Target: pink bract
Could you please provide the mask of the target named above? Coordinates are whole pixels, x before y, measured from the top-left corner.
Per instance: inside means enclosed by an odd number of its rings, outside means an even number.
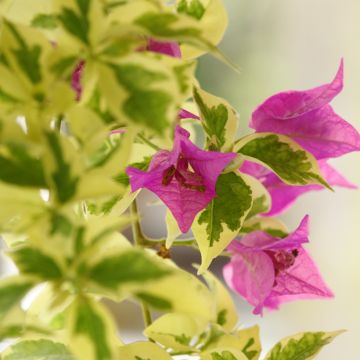
[[[175,42],[161,42],[151,38],[148,41],[147,50],[154,52],[163,54],[168,55],[172,57],[181,58],[181,51],[179,45]]]
[[[76,101],[79,101],[81,97],[82,92],[81,79],[83,71],[85,65],[85,61],[81,60],[77,65],[72,75],[71,81],[71,85],[76,94]]]
[[[180,109],[179,113],[178,115],[179,119],[194,119],[198,120],[200,119],[199,116],[196,115],[184,109]]]
[[[234,240],[228,248],[232,255],[231,262],[224,267],[224,278],[228,285],[253,305],[255,314],[262,314],[263,308],[276,309],[283,303],[300,299],[326,298],[333,297],[331,290],[327,287],[310,255],[303,249],[302,244],[308,242],[308,216],[306,216],[296,230],[285,238],[274,237],[262,231],[255,231],[238,240]]]
[[[335,96],[339,94],[343,87],[343,62],[342,60],[339,69],[334,79],[331,83],[308,90],[302,91],[289,91],[279,93],[269,98],[254,111],[250,124],[250,126],[258,132],[272,132],[289,136],[314,155],[317,159],[321,159],[337,157],[350,152],[360,150],[360,135],[356,129],[334,112],[332,108],[329,104]]]
[[[223,153],[212,151],[205,151],[192,144],[189,138],[189,133],[177,125],[175,133],[174,147],[171,151],[163,150],[159,151],[153,158],[147,172],[131,167],[127,168],[127,174],[129,175],[132,192],[142,188],[146,188],[156,194],[165,204],[170,210],[177,221],[180,229],[184,234],[188,231],[197,213],[204,209],[216,195],[215,188],[218,177],[226,166],[235,158],[236,154],[232,153]]]

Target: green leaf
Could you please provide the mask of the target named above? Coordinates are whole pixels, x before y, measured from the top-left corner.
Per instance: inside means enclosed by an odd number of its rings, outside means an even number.
[[[227,331],[232,331],[234,328],[238,320],[237,310],[230,294],[226,288],[219,279],[217,279],[215,275],[208,271],[207,271],[202,274],[212,294],[212,295],[216,302],[217,320],[216,322],[223,328]]]
[[[196,277],[170,263],[171,266],[169,267],[172,272],[169,276],[162,277],[154,282],[147,282],[142,284],[141,288],[136,290],[164,300],[171,304],[171,311],[176,313],[187,314],[193,317],[203,319],[208,322],[211,321],[215,321],[216,315],[215,302],[208,288]],[[186,296],[184,296],[184,289],[186,289]],[[166,309],[158,309],[162,311]]]
[[[197,15],[191,17],[195,20],[195,24],[197,28],[201,29],[202,33],[202,37],[206,40],[207,45],[192,43],[181,43],[181,51],[183,59],[192,59],[196,58],[210,50],[217,57],[228,65],[234,66],[214,47],[220,42],[224,35],[228,22],[227,12],[224,6],[224,2],[221,0],[213,0],[209,1],[199,0],[203,5],[206,11],[201,15],[200,6],[197,3],[197,1],[187,0],[187,8],[191,12],[186,15]],[[195,3],[191,8],[191,2]],[[200,19],[197,18],[202,15]],[[210,46],[207,44],[213,44]]]
[[[61,268],[54,258],[44,253],[40,249],[28,247],[24,247],[11,253],[11,256],[15,262],[20,271],[25,274],[38,276],[40,279],[47,280],[57,280],[62,278],[63,274]]]
[[[258,180],[252,176],[248,176],[247,179],[251,182],[252,186],[252,190],[253,202],[251,209],[247,215],[246,219],[249,219],[261,213],[265,213],[271,209],[272,200],[270,194],[262,183]]]
[[[0,88],[0,102],[2,102],[10,104],[15,104],[20,102],[21,101],[12,95],[8,93],[4,90]]]
[[[148,169],[148,168],[153,157],[147,156],[140,162],[138,162],[132,163],[127,166],[132,167],[145,171]],[[129,176],[124,172],[115,177],[115,180],[120,183],[126,186],[130,185]]]
[[[142,284],[149,281],[156,281],[171,274],[171,271],[160,264],[158,260],[152,258],[143,251],[132,249],[119,254],[105,258],[93,266],[89,270],[88,277],[103,287],[116,290],[122,286],[134,284]]]
[[[266,217],[255,217],[245,221],[241,229],[241,233],[244,234],[249,233],[256,230],[261,230],[273,236],[282,238],[287,236],[290,232],[283,222],[278,219],[274,218]]]
[[[150,12],[143,15],[136,20],[134,23],[143,27],[153,35],[161,37],[169,38],[174,37],[181,37],[200,38],[201,34],[202,34],[201,30],[195,27],[187,26],[186,25],[182,27],[176,26],[179,21],[181,25],[181,18],[175,14],[169,13],[160,13]]]
[[[46,188],[47,186],[44,175],[43,166],[40,160],[32,156],[28,149],[24,145],[15,143],[8,143],[6,147],[7,152],[4,152],[4,155],[0,154],[0,166],[1,170],[0,175],[0,180],[17,185],[24,186],[30,186],[42,188]]]
[[[167,233],[166,243],[165,245],[168,250],[171,246],[178,236],[182,235],[182,234],[181,230],[180,230],[176,220],[169,209],[167,209],[165,218]]]
[[[58,59],[52,63],[50,67],[50,71],[56,75],[57,77],[61,77],[65,78],[69,81],[70,81],[70,77],[79,59],[75,56],[67,56],[58,60]]]
[[[70,350],[75,354],[76,358],[90,360],[112,360],[116,358],[115,355],[116,348],[120,345],[116,335],[116,327],[110,315],[103,306],[95,301],[85,298],[78,298],[71,307],[67,325],[67,329],[69,336],[69,344]]]
[[[54,342],[49,340],[42,339],[40,340],[32,340],[22,341],[10,347],[10,349],[6,351],[3,360],[44,360],[42,359],[51,360],[75,360],[75,359],[66,348],[63,344]]]
[[[171,348],[177,351],[188,351],[195,348],[190,345],[192,339],[205,331],[209,323],[204,319],[179,313],[168,313],[155,320],[152,324],[145,329],[144,333],[147,337],[152,339],[161,344],[167,348]]]
[[[5,324],[1,326],[0,331],[0,341],[2,341],[8,339],[13,339],[23,337],[31,335],[44,336],[50,336],[52,335],[51,331],[48,330],[38,326],[30,325],[25,324],[20,322],[20,323],[9,324]]]
[[[48,205],[41,199],[39,189],[15,186],[6,183],[0,182],[0,203],[7,205],[0,207],[0,226],[3,234],[9,232],[13,233],[19,230],[23,232],[28,226],[33,225],[34,220],[47,211],[46,206]]]
[[[16,306],[19,302],[26,294],[35,284],[34,281],[18,276],[2,279],[0,283],[0,318],[6,314],[12,307]]]
[[[88,0],[86,5],[82,0],[76,0],[77,3],[80,9],[80,14],[73,9],[64,6],[61,10],[60,14],[58,16],[59,21],[68,33],[77,38],[82,42],[87,45],[89,44],[89,38],[90,24],[88,18],[89,3],[92,2]]]
[[[42,49],[40,45],[36,44],[32,46],[29,46],[18,30],[14,25],[7,21],[5,24],[16,40],[18,46],[16,49],[12,49],[13,54],[16,60],[19,67],[33,84],[39,84],[42,80],[41,67],[40,60]]]
[[[184,13],[195,18],[196,19],[200,20],[204,14],[205,12],[205,8],[201,2],[200,0],[181,0],[177,6],[177,11],[180,13]]]
[[[164,349],[154,343],[150,342],[134,342],[134,343],[127,345],[121,347],[118,352],[118,359],[125,360],[171,360],[172,358]]]
[[[253,161],[259,162],[272,170],[287,184],[294,185],[320,184],[326,187],[331,188],[322,177],[316,159],[299,145],[295,142],[286,136],[267,133],[256,133],[240,140],[235,146],[234,150],[248,157]]]
[[[237,331],[231,335],[225,335],[218,340],[217,344],[223,346],[229,346],[241,350],[248,360],[258,360],[262,351],[259,333],[259,326],[253,326],[248,328]]]
[[[179,89],[182,94],[187,94],[187,96],[190,96],[191,86],[193,82],[193,78],[195,77],[194,71],[195,72],[196,63],[192,62],[191,62],[183,64],[174,66],[173,69],[178,83]]]
[[[200,116],[203,121],[202,123],[207,136],[207,148],[211,150],[223,150],[227,151],[231,150],[235,138],[238,125],[238,117],[236,111],[224,100],[208,93],[198,88],[194,87],[194,99],[200,111]]]
[[[55,16],[51,14],[38,14],[32,19],[31,24],[34,28],[35,27],[43,29],[51,30],[55,29],[58,25],[56,16]]]
[[[252,327],[232,332],[230,333],[225,333],[221,334],[214,339],[206,348],[210,351],[221,347],[235,349],[240,352],[244,355],[246,359],[251,360],[258,360],[260,356],[261,352],[261,344],[259,334],[259,326],[254,326]]]
[[[168,311],[172,309],[172,304],[169,300],[144,292],[138,292],[135,296],[150,306],[156,309],[164,311]]]
[[[235,237],[240,230],[243,222],[252,206],[252,186],[247,177],[238,173],[230,172],[232,173],[223,174],[219,176],[216,186],[216,191],[217,195],[203,212],[198,215],[194,222],[192,229],[200,250],[202,258],[202,263],[199,272],[201,273],[207,268],[214,257],[218,256]]]
[[[60,203],[64,203],[71,199],[75,194],[78,186],[79,178],[74,176],[72,173],[71,165],[68,161],[67,163],[59,135],[53,132],[47,132],[46,135],[48,146],[55,164],[55,168],[51,175],[52,180],[54,184],[57,198]]]
[[[216,186],[216,190],[217,196],[201,215],[198,220],[199,224],[207,223],[207,231],[209,244],[211,248],[214,244],[214,243],[220,240],[220,235],[224,230],[223,224],[226,224],[229,229],[233,231],[241,228],[241,219],[251,206],[251,189],[241,177],[232,172],[233,173],[223,174],[219,176]]]
[[[213,360],[237,360],[237,358],[230,352],[228,351],[224,351],[220,353],[222,354],[216,352],[212,352],[211,355]]]
[[[164,127],[168,126],[167,112],[173,98],[167,93],[161,89],[156,90],[151,88],[157,83],[168,79],[166,75],[160,72],[150,71],[140,66],[130,65],[114,65],[113,68],[116,78],[120,85],[124,87],[129,93],[127,100],[122,105],[123,110],[126,115],[136,123],[144,125],[160,133]]]
[[[209,350],[204,353],[203,354],[202,352],[200,356],[201,360],[247,360],[246,356],[240,351],[238,349],[224,346],[222,346],[215,349]]]
[[[329,344],[334,338],[344,331],[338,331],[336,332],[327,333],[325,332],[310,332],[300,333],[296,335],[285,338],[275,345],[271,351],[266,356],[265,360],[311,360],[315,358],[315,357],[325,345]]]

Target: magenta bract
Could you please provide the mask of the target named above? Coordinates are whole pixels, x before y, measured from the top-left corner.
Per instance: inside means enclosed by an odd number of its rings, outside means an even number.
[[[334,97],[340,93],[343,87],[343,60],[334,79],[331,83],[308,90],[302,91],[290,91],[279,93],[269,98],[254,111],[250,124],[250,126],[258,132],[272,132],[289,136],[314,155],[317,159],[321,159],[337,157],[350,152],[360,150],[360,136],[357,130],[351,125],[334,112],[332,108],[329,104]]]
[[[215,189],[217,178],[225,167],[235,158],[236,154],[232,153],[223,153],[212,151],[204,151],[192,144],[189,138],[189,133],[177,125],[175,136],[174,145],[172,151],[161,150],[154,156],[147,172],[131,167],[127,168],[127,174],[129,175],[132,192],[142,188],[146,188],[156,194],[166,205],[170,210],[177,221],[180,229],[183,233],[188,231],[197,213],[204,209],[216,195]]]
[[[75,99],[78,101],[80,100],[82,92],[81,79],[83,71],[85,65],[85,61],[81,60],[77,65],[72,75],[71,82],[72,89],[75,91],[76,95]]]
[[[179,119],[193,119],[200,120],[200,117],[184,109],[180,109],[180,110],[178,115]]]
[[[161,42],[154,39],[150,38],[147,45],[147,50],[154,52],[163,54],[168,55],[172,57],[181,58],[181,51],[179,45],[175,42]]]
[[[309,255],[303,248],[302,244],[308,242],[308,216],[306,216],[296,230],[285,238],[274,237],[262,231],[255,231],[238,240],[234,240],[228,248],[232,255],[231,262],[224,267],[224,276],[227,284],[254,306],[254,314],[261,314],[264,307],[270,309],[277,309],[281,303],[299,299],[327,298],[334,296],[323,280],[314,262]]]

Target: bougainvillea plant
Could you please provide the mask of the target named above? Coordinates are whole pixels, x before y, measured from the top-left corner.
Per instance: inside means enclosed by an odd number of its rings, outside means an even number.
[[[336,114],[329,103],[341,91],[343,84],[343,63],[331,83],[305,91],[290,91],[273,95],[254,111],[249,126],[256,131],[246,137],[238,131],[238,115],[230,103],[203,90],[194,75],[197,58],[207,52],[232,66],[216,47],[226,30],[227,16],[221,0],[69,0],[23,1],[1,0],[0,5],[0,232],[7,246],[6,254],[16,265],[18,273],[0,280],[0,341],[8,344],[0,356],[2,360],[28,359],[87,360],[166,360],[183,356],[206,360],[310,360],[340,332],[302,332],[281,340],[266,354],[262,354],[258,327],[245,328],[239,323],[232,297],[226,286],[207,269],[217,256],[228,258],[224,273],[226,284],[254,307],[254,313],[266,316],[267,309],[277,309],[284,302],[307,298],[328,298],[333,296],[306,249],[309,231],[309,218],[305,215],[297,229],[292,232],[274,216],[284,211],[303,193],[338,186],[353,188],[352,184],[327,163],[328,159],[360,150],[360,135],[351,125]],[[138,303],[144,316],[144,334],[149,340],[123,344],[115,321],[102,299],[110,299],[118,303],[128,299]],[[166,205],[167,239],[149,239],[143,232],[135,198],[144,189],[151,191]],[[201,262],[192,273],[178,267],[171,259],[174,245],[192,247],[201,253]],[[125,235],[127,227],[133,230],[129,240]],[[188,239],[177,238],[190,230]]]

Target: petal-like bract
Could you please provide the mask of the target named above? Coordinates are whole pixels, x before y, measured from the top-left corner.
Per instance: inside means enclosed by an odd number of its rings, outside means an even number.
[[[317,159],[321,159],[337,157],[350,152],[360,150],[360,135],[356,129],[334,112],[332,108],[329,104],[334,97],[339,94],[343,87],[343,63],[342,61],[340,67],[334,79],[331,83],[308,90],[304,91],[291,91],[279,93],[269,98],[254,111],[250,124],[257,132],[272,132],[289,136],[314,155]]]
[[[262,313],[262,308],[276,309],[282,303],[298,299],[326,298],[334,296],[324,282],[314,262],[301,245],[308,242],[308,216],[306,216],[296,230],[285,238],[274,237],[262,231],[255,231],[238,240],[234,240],[227,249],[232,253],[231,262],[225,266],[224,271],[225,280],[231,288],[237,292],[255,307],[254,314]]]
[[[159,151],[153,158],[148,171],[146,172],[131,167],[127,169],[130,180],[132,191],[136,191],[140,188],[146,188],[156,194],[166,205],[170,210],[177,221],[180,229],[184,233],[188,231],[197,213],[204,209],[216,195],[215,189],[217,178],[225,167],[235,158],[236,154],[232,153],[223,153],[212,151],[204,151],[195,146],[189,139],[189,133],[177,125],[175,136],[174,146],[172,151]]]
[[[71,81],[71,85],[76,94],[76,101],[79,101],[81,97],[82,92],[81,79],[85,64],[85,61],[80,61],[77,65],[72,75]]]
[[[147,50],[171,56],[172,57],[181,58],[181,51],[179,45],[175,42],[161,42],[150,38],[148,41]]]
[[[180,109],[179,114],[179,119],[194,119],[199,120],[200,118],[200,117],[184,109]]]

